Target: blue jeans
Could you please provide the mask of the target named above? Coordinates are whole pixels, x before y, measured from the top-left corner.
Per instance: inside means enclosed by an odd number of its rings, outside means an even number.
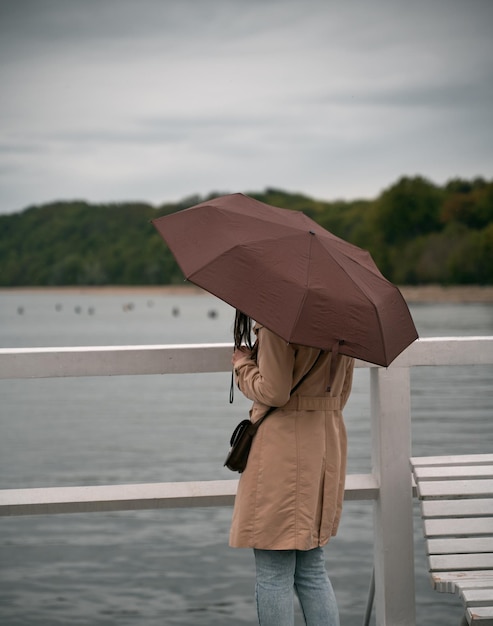
[[[335,595],[326,571],[323,548],[316,548],[308,551],[290,550],[264,550],[254,549],[256,568],[256,597],[258,618],[260,626],[294,626],[294,591],[297,594],[307,626],[339,626],[339,615]]]

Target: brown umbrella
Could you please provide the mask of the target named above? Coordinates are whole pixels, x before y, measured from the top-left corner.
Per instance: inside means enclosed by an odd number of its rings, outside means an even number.
[[[387,367],[418,335],[407,306],[398,288],[384,278],[367,252],[337,237],[300,212],[273,207],[241,194],[232,194],[209,200],[190,208],[153,220],[153,224],[168,245],[187,279],[245,313],[289,342],[330,350],[338,350],[344,354]]]

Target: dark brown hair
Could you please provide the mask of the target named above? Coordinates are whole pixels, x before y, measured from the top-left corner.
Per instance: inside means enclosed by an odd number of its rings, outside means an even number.
[[[252,319],[248,316],[237,309],[236,312],[234,326],[234,344],[235,348],[239,348],[242,345],[246,345],[250,350],[253,349],[252,336]]]

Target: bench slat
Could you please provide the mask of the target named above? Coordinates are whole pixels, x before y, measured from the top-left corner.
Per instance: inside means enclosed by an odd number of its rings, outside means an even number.
[[[493,464],[493,454],[473,454],[471,455],[459,455],[427,457],[414,457],[410,458],[412,466],[417,467],[437,465],[470,465]]]
[[[424,519],[425,537],[465,536],[482,535],[493,535],[493,517],[485,517],[483,518],[471,518],[465,519],[461,518],[443,519]]]
[[[458,583],[458,587],[460,587],[459,591],[462,592],[463,590],[470,589],[493,588],[493,578],[491,577],[488,579],[484,579],[478,578],[480,579],[469,580],[466,578]],[[479,572],[484,576],[488,572],[483,571]]]
[[[493,479],[482,479],[474,480],[469,480],[432,481],[420,481],[417,486],[419,497],[424,498],[430,498],[459,497],[463,498],[471,496],[490,498],[493,492]]]
[[[467,618],[471,626],[493,626],[493,605],[488,607],[477,607],[467,610]]]
[[[476,589],[461,589],[460,595],[463,599],[467,606],[484,606],[493,605],[493,587],[488,588]]]
[[[493,571],[483,570],[470,570],[470,571],[436,572],[431,573],[432,588],[438,592],[456,593],[459,585],[478,586],[489,584],[493,581]]]
[[[493,553],[493,537],[487,536],[489,537],[465,538],[429,539],[427,543],[428,554],[447,554],[474,553],[489,552]]]
[[[472,517],[485,516],[489,515],[493,516],[493,498],[490,499],[483,498],[479,499],[445,500],[426,500],[421,502],[421,506],[423,517],[427,518],[454,517]]]
[[[448,466],[430,466],[416,467],[414,473],[417,479],[422,480],[459,479],[466,479],[470,477],[477,479],[493,477],[493,465],[473,465],[463,466],[452,465]]]
[[[429,558],[429,562],[431,570],[436,571],[459,571],[468,570],[493,569],[493,554],[489,553],[490,554],[459,554],[437,555],[431,555]]]

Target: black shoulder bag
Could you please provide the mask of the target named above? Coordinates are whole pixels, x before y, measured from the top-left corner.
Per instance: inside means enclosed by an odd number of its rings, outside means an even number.
[[[253,439],[261,423],[275,410],[282,407],[270,407],[263,416],[254,423],[247,419],[241,421],[234,430],[230,440],[230,450],[223,465],[232,471],[243,472],[246,466]],[[316,365],[323,351],[321,351],[313,364],[310,368],[293,388],[291,391],[290,397],[296,391]]]

